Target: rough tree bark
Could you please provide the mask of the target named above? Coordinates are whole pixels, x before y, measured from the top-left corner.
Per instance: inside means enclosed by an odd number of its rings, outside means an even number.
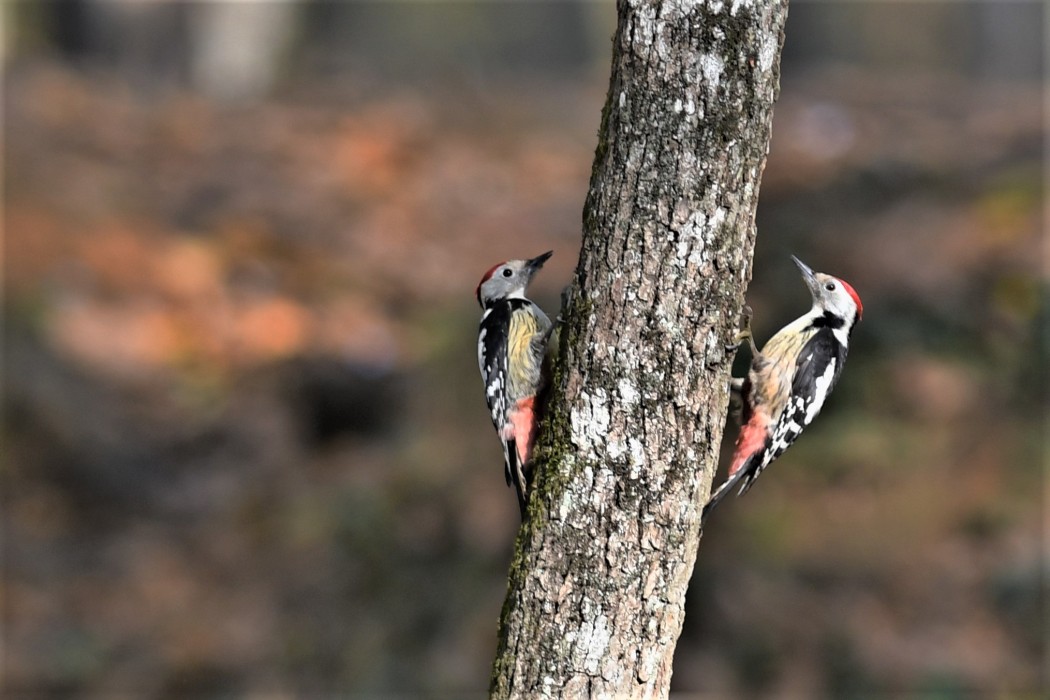
[[[668,694],[674,649],[683,623],[685,594],[698,548],[700,511],[714,476],[727,406],[730,363],[725,350],[738,324],[755,241],[754,218],[776,95],[787,0],[619,0],[611,79],[585,211],[582,253],[563,313],[562,339],[548,415],[537,450],[538,470],[527,521],[519,534],[504,607],[491,687],[492,697],[582,697],[659,698]]]

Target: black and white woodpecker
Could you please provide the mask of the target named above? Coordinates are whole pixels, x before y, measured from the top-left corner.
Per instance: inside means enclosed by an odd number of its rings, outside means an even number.
[[[486,272],[477,288],[476,296],[483,310],[478,337],[478,360],[492,421],[503,445],[507,484],[514,485],[523,521],[526,514],[529,468],[545,391],[550,379],[546,356],[552,325],[546,314],[524,295],[528,284],[554,252],[549,251],[530,260],[513,260],[500,263]]]
[[[759,352],[750,333],[750,310],[745,313],[745,326],[738,336],[738,341],[748,339],[752,352],[751,367],[746,377],[734,381],[733,389],[740,392],[742,403],[741,428],[727,479],[713,494],[702,512],[702,524],[729,491],[742,481],[738,495],[745,493],[765,468],[785,451],[818,414],[839,378],[847,355],[851,333],[863,312],[862,302],[853,287],[842,279],[814,271],[792,255],[812,296],[813,306],[808,312],[777,332]]]

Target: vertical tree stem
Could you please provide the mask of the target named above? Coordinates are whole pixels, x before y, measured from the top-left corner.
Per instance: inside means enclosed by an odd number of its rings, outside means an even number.
[[[527,522],[519,535],[501,622],[490,694],[496,698],[579,697],[662,698],[668,694],[674,649],[683,625],[685,595],[699,544],[699,515],[714,476],[728,398],[729,364],[724,346],[732,339],[750,273],[759,185],[769,142],[787,0],[722,1],[670,0],[647,2],[620,0],[610,83],[584,216],[582,253],[568,300],[548,419],[537,450],[538,473]]]

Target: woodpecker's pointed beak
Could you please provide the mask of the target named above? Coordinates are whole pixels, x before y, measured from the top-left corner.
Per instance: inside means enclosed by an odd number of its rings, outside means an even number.
[[[793,261],[800,270],[804,280],[812,295],[817,298],[819,291],[819,283],[813,270],[794,255],[791,256]]]
[[[533,276],[538,270],[542,268],[545,262],[553,255],[553,251],[547,251],[546,253],[526,261],[526,267],[529,271],[529,277]]]

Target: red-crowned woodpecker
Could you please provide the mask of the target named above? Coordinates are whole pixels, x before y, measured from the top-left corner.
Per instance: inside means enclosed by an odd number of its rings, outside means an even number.
[[[785,451],[818,414],[839,378],[846,359],[851,332],[863,313],[862,302],[853,287],[841,279],[814,271],[792,255],[813,298],[813,305],[810,311],[778,331],[759,352],[756,347],[749,328],[749,309],[745,314],[745,327],[738,336],[738,340],[749,339],[752,352],[752,363],[747,377],[734,381],[733,389],[740,392],[742,403],[742,424],[726,481],[713,494],[702,513],[702,524],[717,504],[743,479],[738,496],[746,492],[765,468]]]
[[[478,360],[485,388],[485,396],[493,422],[503,445],[507,484],[515,487],[523,521],[526,514],[529,465],[537,431],[544,391],[548,383],[546,351],[552,328],[551,321],[539,307],[525,296],[526,288],[533,277],[554,252],[550,251],[530,260],[512,260],[497,265],[486,272],[477,288],[477,299],[483,310],[478,337]]]

